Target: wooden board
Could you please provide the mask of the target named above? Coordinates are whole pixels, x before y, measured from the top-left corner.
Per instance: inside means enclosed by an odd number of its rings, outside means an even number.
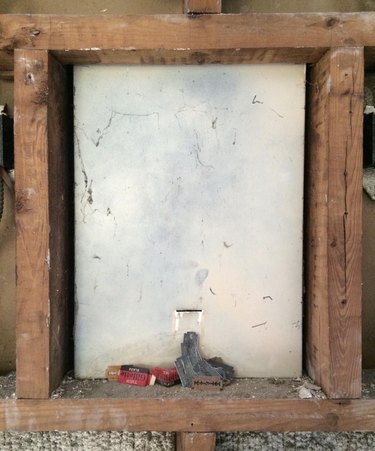
[[[338,401],[330,400],[212,400],[160,399],[95,399],[85,400],[81,399],[63,400],[0,400],[0,430],[17,431],[88,431],[92,430],[101,431],[143,431],[147,430],[160,431],[209,432],[265,431],[274,432],[299,431],[375,431],[375,400],[367,400]]]
[[[49,285],[49,313],[50,317],[49,338],[49,391],[55,389],[60,383],[67,370],[73,368],[73,334],[74,308],[74,173],[73,113],[72,109],[73,101],[73,83],[71,71],[60,64],[53,56],[49,55],[48,60],[48,164],[49,212],[49,238],[50,260]]]
[[[262,48],[254,49],[202,50],[136,50],[128,51],[130,50],[58,50],[51,52],[61,63],[66,65],[85,64],[145,64],[150,65],[154,64],[167,65],[182,64],[180,65],[201,64],[256,64],[289,63],[298,64],[313,63],[319,60],[328,49],[324,48]],[[13,52],[0,52],[4,54],[5,58],[0,57],[0,69],[3,71],[9,71],[8,77],[13,78]],[[372,60],[368,60],[370,65]]]
[[[375,11],[364,13],[344,13],[324,14],[320,13],[302,14],[256,14],[232,15],[228,14],[206,15],[106,16],[1,15],[0,16],[0,49],[9,50],[16,48],[31,48],[36,49],[93,51],[114,49],[131,51],[169,49],[178,51],[215,50],[222,49],[313,48],[368,46],[375,46]]]
[[[221,0],[184,0],[185,13],[221,13]]]
[[[68,51],[64,50],[51,52],[61,63],[66,65],[85,64],[145,64],[150,65],[154,64],[167,65],[182,64],[180,65],[201,64],[261,64],[284,63],[300,64],[313,63],[318,61],[328,49],[324,48],[266,48],[262,49],[255,49],[203,50],[198,50],[194,51],[188,50],[141,50],[137,51],[119,50],[70,50]],[[13,79],[13,72],[14,60],[12,51],[6,52],[0,52],[6,57],[2,58],[0,54],[0,69],[4,72],[8,72],[5,77]],[[369,59],[369,64],[372,64],[372,59]]]
[[[362,131],[363,109],[363,49],[332,49],[312,68],[312,76],[308,83],[307,153],[306,234],[307,269],[306,274],[307,295],[306,344],[307,365],[310,376],[318,382],[330,398],[353,398],[361,396],[361,245],[362,223],[361,213],[362,191]]]
[[[53,53],[60,62],[64,64],[142,64],[151,65],[155,64],[166,65],[170,65],[179,64],[183,65],[216,64],[255,64],[288,63],[298,64],[313,63],[319,60],[328,49],[324,48],[260,48],[258,49],[235,49],[213,50],[170,50],[166,49],[152,50],[134,50],[130,51],[126,50],[85,50],[53,51]]]
[[[317,48],[271,48],[212,50],[141,50],[137,51],[119,50],[63,50],[50,52],[63,64],[69,65],[80,64],[158,64],[162,65],[175,64],[258,64],[284,63],[303,64],[316,63],[326,52],[328,48],[321,47]],[[14,65],[13,50],[0,51],[0,78],[13,79],[13,69]],[[375,71],[375,47],[365,47],[365,68],[369,71]]]
[[[66,163],[69,140],[63,127],[68,121],[66,113],[69,97],[64,98],[66,91],[64,69],[43,50],[17,50],[15,60],[15,150],[16,194],[17,258],[17,396],[21,398],[47,398],[51,390],[61,383],[61,377],[67,368],[66,348],[69,340],[68,299],[71,295],[73,281],[67,263],[71,264],[72,246],[62,238],[71,232],[70,221],[72,197],[68,195],[69,168]]]
[[[197,450],[202,451],[214,451],[216,443],[216,433],[199,433],[181,432],[176,433],[176,451],[195,451]]]
[[[48,264],[49,256],[48,171],[48,133],[47,129],[48,67],[48,51],[16,51],[14,100],[17,107],[15,111],[15,170],[17,174],[16,185],[16,220],[17,236],[16,240],[17,264],[17,286],[16,290],[17,308],[16,346],[17,350],[17,392],[19,397],[48,397],[49,376],[48,372],[49,362],[49,302],[49,271]]]
[[[182,15],[134,16],[71,16],[29,15],[0,15],[0,70],[13,70],[13,48],[33,48],[54,50],[63,64],[115,63],[130,64],[195,64],[220,62],[229,64],[242,63],[267,63],[276,62],[307,63],[316,62],[328,48],[340,46],[366,46],[366,65],[373,69],[375,38],[374,32],[375,12],[360,13],[260,14],[236,15],[196,15],[186,17]]]

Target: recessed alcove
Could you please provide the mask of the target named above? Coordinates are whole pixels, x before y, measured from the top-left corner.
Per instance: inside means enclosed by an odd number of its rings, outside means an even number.
[[[150,366],[172,366],[179,354],[184,333],[193,330],[199,334],[201,350],[206,357],[220,356],[234,367],[237,377],[289,377],[302,375],[302,255],[305,92],[305,65],[225,65],[215,64],[186,66],[77,66],[74,73],[75,111],[75,291],[75,369],[77,377],[103,377],[108,365],[130,363],[146,364]]]
[[[364,46],[370,65],[373,46],[373,14],[363,14],[254,15],[106,17],[64,17],[25,16],[0,18],[4,37],[2,49],[14,51],[17,200],[17,400],[1,400],[1,428],[15,430],[84,429],[109,430],[164,430],[192,432],[255,430],[355,430],[374,429],[374,404],[372,399],[353,399],[361,396],[361,183]],[[299,342],[304,349],[303,363],[312,379],[323,388],[328,399],[302,400],[298,399],[208,398],[149,399],[130,397],[123,399],[48,399],[72,365],[72,322],[74,302],[73,245],[73,103],[70,65],[93,64],[207,65],[212,64],[308,64],[306,114],[304,232],[305,293],[304,337]],[[231,242],[224,240],[223,251],[235,249]],[[185,305],[175,307],[172,311],[188,309]],[[252,98],[255,107],[264,106],[255,102],[261,97]],[[261,293],[267,300],[271,293]]]

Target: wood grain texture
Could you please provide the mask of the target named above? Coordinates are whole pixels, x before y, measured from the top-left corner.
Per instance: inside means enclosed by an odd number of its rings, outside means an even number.
[[[186,13],[221,13],[222,9],[221,0],[184,0],[184,8]]]
[[[48,158],[49,220],[49,248],[50,252],[49,273],[49,312],[50,316],[49,339],[49,391],[54,390],[60,383],[67,370],[73,368],[73,332],[74,310],[74,166],[73,119],[73,91],[72,74],[69,68],[63,67],[53,56],[49,55],[48,64]]]
[[[363,131],[363,106],[364,72],[363,49],[342,50],[332,50],[331,61],[331,76],[334,81],[331,87],[331,97],[329,109],[330,118],[328,167],[329,173],[328,200],[328,261],[329,287],[328,291],[329,311],[330,348],[332,370],[329,376],[332,381],[333,392],[331,397],[349,397],[353,398],[361,396],[362,344],[361,314],[362,288],[362,183]]]
[[[375,11],[364,13],[344,13],[324,14],[320,13],[302,14],[261,14],[235,15],[225,14],[203,15],[105,16],[4,15],[0,15],[0,49],[9,50],[16,48],[25,48],[59,50],[135,50],[182,49],[194,51],[221,49],[312,48],[375,46]]]
[[[16,184],[17,277],[16,299],[17,303],[17,397],[22,398],[47,398],[51,390],[60,384],[62,374],[66,369],[67,359],[64,354],[69,335],[68,309],[67,305],[73,282],[65,267],[72,246],[65,247],[64,237],[68,234],[71,209],[67,208],[72,198],[68,193],[69,187],[63,172],[66,168],[68,140],[64,134],[68,118],[66,114],[68,98],[64,99],[64,70],[45,50],[17,50],[15,58],[15,158]]]
[[[213,399],[209,400],[159,399],[74,399],[70,400],[0,400],[0,430],[17,431],[88,431],[92,430],[103,431],[110,430],[143,431],[147,430],[160,431],[206,432],[267,431],[273,432],[296,431],[375,431],[375,400],[353,400],[349,401],[319,400],[233,400]]]
[[[216,443],[216,433],[201,433],[181,432],[177,432],[176,437],[176,451],[214,451]]]
[[[328,319],[328,285],[327,252],[328,206],[327,200],[328,186],[328,156],[326,116],[327,88],[330,73],[327,66],[327,54],[315,67],[308,72],[307,89],[306,146],[305,165],[306,165],[305,176],[306,191],[305,196],[305,258],[306,262],[305,275],[306,296],[305,311],[305,328],[306,364],[308,373],[317,383],[321,383],[321,372],[329,371],[329,347],[323,344],[329,343]],[[325,389],[330,389],[330,386],[326,384]]]
[[[198,50],[135,50],[130,51],[126,50],[75,50],[63,51],[59,50],[51,52],[63,65],[87,64],[144,64],[149,65],[156,64],[165,65],[216,64],[257,64],[286,63],[299,64],[314,63],[318,61],[329,48],[260,48],[258,49]],[[14,64],[13,51],[0,51],[6,57],[0,57],[0,70],[4,72],[9,72],[8,78],[13,79],[13,68]],[[369,59],[369,64],[372,64],[373,59]]]
[[[48,51],[23,51],[16,51],[15,66],[15,81],[14,98],[16,107],[14,116],[15,138],[16,206],[16,246],[17,264],[16,311],[17,393],[19,397],[44,398],[48,397],[49,375],[49,225],[48,198],[48,133],[47,129],[48,95]]]
[[[364,73],[363,48],[349,49],[332,49],[313,67],[311,77],[308,83],[307,151],[306,197],[307,201],[306,228],[306,310],[306,355],[308,372],[323,388],[330,398],[355,398],[361,396],[361,247],[362,225],[361,209],[362,195],[362,132],[363,110],[363,81]]]
[[[318,48],[306,48],[302,49],[298,48],[269,48],[267,49],[256,49],[202,50],[135,50],[131,51],[121,50],[107,50],[99,51],[95,50],[89,51],[84,50],[60,51],[54,51],[53,53],[60,62],[64,64],[143,64],[150,65],[154,64],[167,65],[179,64],[183,65],[216,64],[255,64],[288,63],[298,64],[313,63],[319,60],[328,49]]]

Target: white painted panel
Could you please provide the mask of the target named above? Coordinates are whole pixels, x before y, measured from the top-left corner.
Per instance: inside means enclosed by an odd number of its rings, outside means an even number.
[[[179,353],[184,331],[195,330],[200,333],[202,353],[207,357],[219,356],[235,366],[238,376],[295,376],[301,373],[302,224],[305,68],[301,65],[252,65],[230,66],[213,65],[209,66],[92,66],[75,68],[76,279],[75,366],[77,377],[103,377],[106,365],[127,363],[151,365],[171,365]],[[196,309],[204,313],[176,313],[176,309]]]

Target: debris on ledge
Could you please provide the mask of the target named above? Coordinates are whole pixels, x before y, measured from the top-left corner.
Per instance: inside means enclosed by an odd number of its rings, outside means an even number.
[[[321,397],[321,387],[314,384],[308,381],[304,381],[303,385],[299,386],[297,389],[299,398],[302,399],[306,399],[317,398]]]

